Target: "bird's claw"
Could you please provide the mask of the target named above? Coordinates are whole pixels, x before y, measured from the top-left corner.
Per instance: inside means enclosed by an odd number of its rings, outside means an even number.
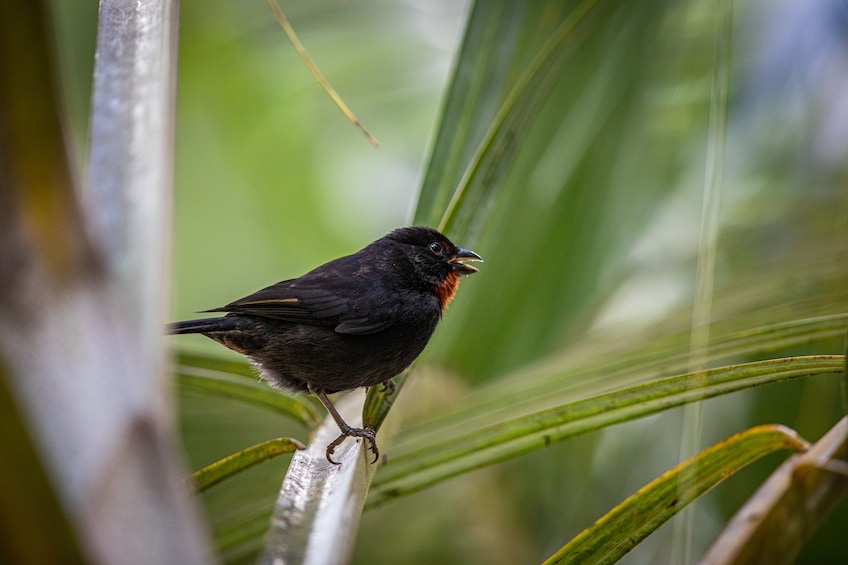
[[[369,445],[369,450],[374,454],[374,458],[372,464],[376,463],[379,458],[379,452],[376,441],[375,432],[373,428],[368,427],[364,428],[349,428],[341,433],[337,438],[327,445],[326,453],[326,457],[329,462],[334,465],[340,465],[340,462],[333,460],[332,456],[336,447],[338,447],[348,436],[353,437],[361,437],[368,441]]]

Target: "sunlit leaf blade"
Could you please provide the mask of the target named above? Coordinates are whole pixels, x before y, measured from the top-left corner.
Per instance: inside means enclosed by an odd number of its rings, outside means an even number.
[[[528,25],[528,2],[474,2],[467,23],[460,52],[449,89],[442,107],[442,114],[416,205],[412,223],[446,228],[440,224],[449,207],[458,212],[467,208],[458,203],[456,195],[463,178],[468,174],[470,163],[489,153],[480,144],[488,135],[496,115],[502,111],[502,105],[510,90],[513,74],[521,72],[521,64],[526,63],[527,55],[518,56],[521,49],[518,43]],[[388,412],[390,398],[378,399],[375,393],[365,406],[373,414],[370,419],[382,419]],[[539,11],[545,3],[539,2],[533,6],[532,11]],[[404,380],[398,380],[398,390],[403,386]],[[540,33],[537,42],[545,37]]]
[[[848,324],[848,287],[843,284],[845,273],[839,261],[833,261],[833,256],[848,252],[843,241],[828,243],[822,254],[795,258],[788,266],[736,280],[715,302],[716,316],[710,330],[710,340],[706,351],[693,350],[689,341],[690,324],[688,315],[672,314],[654,327],[628,335],[590,335],[476,388],[472,394],[408,428],[399,440],[400,444],[429,443],[432,436],[449,437],[482,425],[646,380],[687,371],[691,353],[704,357],[712,367],[742,359],[761,359],[787,348],[842,339]],[[797,272],[803,272],[809,283],[816,286],[816,294],[799,304],[793,294],[777,300],[786,286],[775,281],[790,279]]]
[[[223,373],[205,369],[182,365],[175,368],[178,384],[183,389],[208,394],[240,401],[285,415],[311,429],[317,426],[322,418],[316,408],[304,399],[287,395],[258,382],[252,382],[242,379],[235,379]]]
[[[643,135],[643,120],[652,110],[646,110],[640,90],[645,84],[640,58],[649,58],[655,8],[647,10],[602,1],[517,3],[479,2],[474,5],[413,221],[439,225],[460,243],[471,247],[485,224],[490,251],[481,279],[463,285],[475,287],[473,294],[463,295],[428,350],[472,378],[490,376],[519,364],[499,362],[500,356],[521,352],[525,362],[541,351],[550,351],[551,341],[569,327],[586,323],[582,310],[597,304],[597,296],[610,290],[599,284],[600,250],[617,247],[628,228],[638,225],[638,216],[664,196],[666,188],[639,181],[652,161],[622,142],[627,133]],[[639,187],[639,202],[624,207],[635,217],[614,219],[599,226],[586,219],[603,214],[604,203],[625,201],[633,192],[610,182],[609,173],[612,161]],[[491,308],[492,303],[504,304],[504,297],[522,301],[519,308]],[[602,168],[590,163],[594,152],[604,153]],[[476,348],[462,348],[467,336],[474,336]],[[622,58],[629,60],[625,72],[615,68]],[[556,279],[556,290],[536,287]],[[612,235],[603,229],[605,225],[615,225]]]
[[[381,385],[369,388],[363,408],[363,419],[364,425],[378,431],[387,416],[402,387],[409,375],[409,371],[406,371],[392,380],[392,385],[385,387]]]
[[[238,473],[246,470],[270,459],[305,448],[303,444],[294,438],[275,438],[247,448],[213,463],[193,473],[190,481],[195,492],[201,492]]]
[[[419,196],[413,222],[417,224],[438,225],[467,167],[503,101],[508,84],[508,72],[527,7],[525,2],[475,2],[466,27],[460,54],[442,110],[441,120]]]
[[[480,276],[463,284],[458,300],[428,351],[472,380],[483,380],[549,353],[585,328],[622,273],[622,251],[673,187],[650,178],[676,158],[677,146],[645,129],[658,109],[647,94],[658,47],[655,32],[663,2],[644,4],[588,1],[527,3],[515,49],[499,62],[507,69],[510,89],[487,94],[500,102],[476,145],[463,153],[464,167],[451,181],[449,208],[439,222],[449,235],[465,246],[472,246],[487,259]],[[423,185],[421,200],[426,201],[435,183]],[[663,147],[664,163],[659,163],[651,148]],[[464,347],[468,336],[474,336],[475,349]],[[491,307],[510,303],[520,307]],[[498,65],[489,71],[497,77]],[[640,138],[638,145],[626,140]]]
[[[271,521],[265,536],[265,545],[260,562],[265,564],[286,563],[346,563],[352,551],[368,487],[376,469],[372,454],[362,439],[349,437],[334,449],[333,457],[336,464],[328,462],[327,446],[339,436],[339,428],[329,416],[315,432],[308,448],[295,454],[281,486]],[[344,420],[354,427],[361,427],[362,397],[353,392],[334,404]]]
[[[479,388],[465,400],[442,410],[406,431],[396,446],[402,450],[408,444],[429,443],[433,437],[449,437],[489,423],[629,385],[654,377],[686,371],[690,352],[685,328],[680,331],[657,335],[641,334],[636,340],[586,341]],[[848,313],[795,320],[747,329],[737,329],[724,323],[714,323],[707,352],[698,352],[713,366],[740,357],[762,358],[775,351],[843,336],[848,321]]]
[[[844,417],[807,451],[791,458],[782,464],[735,515],[701,561],[701,565],[718,565],[766,563],[777,565],[793,563],[805,544],[826,520],[830,513],[848,494],[848,417]]]
[[[566,66],[579,51],[589,29],[581,28],[589,17],[609,4],[598,0],[586,0],[570,5],[554,2],[517,3],[476,2],[466,32],[462,51],[446,101],[439,132],[427,170],[414,219],[415,223],[430,223],[463,240],[474,240],[472,225],[480,225],[493,201],[504,188],[506,178],[514,169],[513,159],[536,119],[543,115],[554,120],[562,119],[567,104],[556,104],[557,112],[542,112],[542,106],[567,77]],[[541,137],[548,143],[553,132],[549,131]]]
[[[375,480],[368,503],[371,508],[398,496],[416,491],[459,474],[507,460],[567,438],[615,424],[639,418],[691,402],[761,385],[810,376],[842,373],[844,356],[809,356],[769,360],[724,367],[669,377],[577,401],[498,423],[461,435],[440,440],[431,444],[415,445],[413,451],[395,454]]]
[[[703,451],[660,476],[614,508],[545,561],[546,565],[555,563],[598,564],[614,563],[685,506],[748,464],[766,455],[784,449],[803,450],[808,445],[793,431],[780,425],[764,425],[741,432]]]
[[[513,161],[522,140],[526,139],[535,119],[542,114],[540,110],[565,76],[569,58],[576,56],[587,30],[580,28],[589,13],[604,2],[596,0],[585,0],[571,8],[547,4],[543,12],[547,20],[559,23],[512,85],[465,169],[438,224],[439,229],[463,240],[473,239],[475,231],[472,226],[480,226],[485,215],[480,213],[490,208],[492,202],[505,185],[504,181],[513,168]],[[528,23],[540,15],[536,10],[530,10],[521,21],[521,30],[526,32]],[[513,62],[528,54],[526,42],[523,49],[515,49]],[[498,61],[498,67],[503,69],[503,61]],[[532,34],[541,39],[545,34]]]
[[[176,353],[176,362],[178,365],[202,369],[208,369],[214,371],[231,375],[247,377],[252,381],[256,381],[257,377],[256,369],[249,364],[244,358],[238,358],[236,359],[222,355],[212,355],[189,351],[181,350]]]

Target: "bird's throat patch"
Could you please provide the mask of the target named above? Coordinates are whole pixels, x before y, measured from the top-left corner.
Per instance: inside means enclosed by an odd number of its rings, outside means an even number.
[[[459,283],[459,275],[454,272],[450,272],[442,283],[437,286],[435,290],[435,294],[440,306],[441,311],[443,314],[447,307],[454,297]]]

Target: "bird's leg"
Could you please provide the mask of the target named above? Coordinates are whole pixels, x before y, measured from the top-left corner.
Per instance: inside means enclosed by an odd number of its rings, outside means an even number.
[[[336,465],[341,464],[332,459],[332,455],[336,447],[342,443],[346,437],[362,437],[368,441],[370,450],[375,456],[372,464],[378,460],[379,456],[379,451],[376,443],[375,432],[371,427],[359,428],[355,428],[346,423],[330,401],[325,392],[310,388],[310,392],[318,398],[333,418],[341,431],[341,435],[330,443],[327,447],[326,452],[326,457],[329,462]]]

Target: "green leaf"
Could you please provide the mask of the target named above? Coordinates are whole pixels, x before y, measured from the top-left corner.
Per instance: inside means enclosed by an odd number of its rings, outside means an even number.
[[[225,373],[184,365],[178,365],[175,369],[179,386],[185,390],[198,392],[236,400],[285,415],[311,429],[317,426],[322,418],[316,408],[306,400],[299,397],[291,396],[273,389],[256,381],[250,382],[243,379],[236,379]]]
[[[228,456],[193,473],[190,481],[195,492],[201,492],[238,473],[281,455],[306,448],[303,444],[294,438],[275,438],[250,447]]]
[[[329,416],[315,432],[307,449],[295,453],[280,489],[274,513],[265,536],[265,545],[260,563],[323,563],[346,562],[356,540],[359,520],[371,480],[377,467],[366,442],[360,438],[349,437],[334,449],[333,458],[338,464],[329,463],[326,454],[327,446],[339,437],[339,428]],[[361,427],[362,396],[354,393],[346,396],[334,404],[344,420],[354,427]]]
[[[374,507],[398,496],[411,493],[465,472],[519,456],[567,438],[615,424],[639,418],[685,404],[765,384],[822,374],[841,374],[844,356],[810,356],[769,360],[694,372],[661,379],[562,405],[491,425],[459,436],[440,439],[429,445],[417,445],[412,452],[394,454],[375,480],[368,501],[368,507]]]
[[[767,563],[774,565],[794,563],[800,551],[825,522],[832,511],[848,494],[848,417],[844,417],[817,442],[803,453],[794,456],[780,466],[734,516],[701,560],[702,565],[741,565],[753,563]]]
[[[235,376],[239,376],[247,378],[254,382],[257,380],[257,371],[244,358],[236,359],[222,355],[212,355],[182,350],[176,351],[176,365],[191,367],[198,369],[206,369]]]
[[[427,352],[473,380],[481,381],[520,366],[561,346],[588,325],[603,299],[614,290],[623,270],[622,251],[643,227],[646,220],[673,187],[650,177],[678,156],[663,152],[663,163],[658,162],[656,148],[680,147],[645,127],[658,110],[646,93],[655,79],[657,14],[665,3],[622,3],[589,1],[519,3],[524,10],[501,15],[513,21],[497,21],[495,3],[476,2],[467,35],[480,43],[465,43],[454,80],[444,118],[422,190],[415,221],[436,222],[460,244],[480,252],[487,261],[482,273],[467,282]],[[497,45],[482,55],[469,46],[485,48],[486,33],[503,33],[505,47]],[[446,206],[438,216],[433,211],[436,202]],[[451,147],[442,157],[440,140]],[[485,91],[477,84],[491,79]],[[504,86],[496,80],[506,76]],[[465,109],[462,120],[455,115]]]
[[[412,222],[416,224],[438,225],[450,203],[465,172],[502,102],[509,84],[509,63],[519,38],[527,6],[526,2],[475,2],[464,35],[461,51],[443,107],[441,119]]]
[[[785,449],[804,450],[808,445],[793,431],[780,425],[763,425],[741,432],[705,450],[660,476],[621,503],[576,537],[545,561],[546,565],[557,563],[599,564],[616,562],[646,537],[688,504],[748,464],[771,453]]]
[[[396,398],[409,375],[411,371],[407,370],[393,379],[392,380],[393,385],[386,388],[382,386],[370,387],[367,394],[363,408],[363,421],[365,426],[373,429],[378,430],[387,416]]]
[[[439,222],[439,229],[462,238],[472,238],[475,231],[469,227],[482,224],[480,210],[488,209],[503,189],[504,183],[500,182],[512,169],[519,147],[519,140],[526,139],[545,102],[555,91],[562,77],[566,76],[567,65],[578,50],[585,37],[586,30],[580,28],[589,13],[603,3],[597,0],[585,0],[570,10],[548,4],[544,8],[546,18],[559,23],[508,91],[456,186]],[[521,31],[540,14],[538,4],[526,14],[503,14],[495,21],[512,29]],[[521,60],[527,48],[526,44],[523,50],[514,49],[512,63]],[[458,82],[456,87],[472,96],[477,93]],[[495,60],[494,68],[502,72],[507,69],[502,61]],[[487,56],[498,52],[490,49],[485,52]],[[514,7],[524,3],[512,3],[506,5]],[[490,7],[490,2],[476,5]],[[477,72],[483,72],[484,67],[480,67]]]
[[[691,285],[695,250],[689,241],[697,221],[706,129],[716,6],[658,0],[649,3],[539,1],[474,3],[421,192],[414,222],[438,225],[450,203],[449,236],[486,257],[483,273],[467,279],[426,351],[412,384],[427,387],[426,374],[449,375],[437,392],[438,414],[419,416],[431,407],[417,395],[400,395],[399,403],[416,402],[412,410],[393,410],[403,424],[386,426],[379,439],[390,463],[376,475],[391,471],[400,456],[525,416],[689,370]],[[788,129],[773,104],[759,116],[766,143],[738,133],[757,129],[748,110],[756,64],[745,56],[732,67],[728,131],[733,164],[724,171],[732,197],[723,201],[708,367],[782,356],[839,352],[834,337],[844,333],[848,298],[845,282],[842,173],[809,162],[819,105],[811,97],[789,91],[811,127]],[[349,229],[347,201],[309,183],[310,158],[304,147],[324,147],[326,139],[279,148],[279,130],[306,140],[305,129],[317,129],[308,107],[278,104],[280,88],[291,79],[267,71],[267,38],[249,44],[258,14],[239,30],[227,27],[235,12],[217,10],[224,39],[194,47],[197,54],[237,52],[231,37],[240,37],[257,56],[247,65],[229,58],[228,67],[252,80],[232,81],[229,105],[214,104],[189,144],[201,154],[192,168],[205,174],[192,184],[199,200],[182,204],[183,257],[178,263],[185,281],[196,279],[182,294],[212,293],[221,276],[242,277],[232,258],[208,260],[231,266],[213,279],[202,275],[201,248],[250,250],[249,268],[270,271],[316,257],[315,243],[330,239],[354,249],[359,231]],[[438,536],[447,562],[468,562],[469,536],[441,518],[423,518],[432,497],[412,497],[367,518],[373,522],[358,535],[356,561],[398,561],[397,552],[415,553]],[[535,479],[536,473],[561,474],[583,470],[586,458],[574,457],[570,449],[552,449],[496,469],[518,487],[491,493],[489,500],[501,508],[503,531],[522,532],[527,507],[542,514],[551,497],[573,489],[563,480],[552,492]],[[779,422],[796,416],[814,424],[831,421],[832,382],[817,379],[726,399],[750,407],[749,411]],[[248,204],[262,213],[230,214],[227,231],[207,230],[195,219],[208,204],[209,188],[224,178],[241,189],[226,192],[225,208]],[[208,103],[209,85],[220,81],[217,57],[205,82],[186,101],[184,118]],[[252,166],[209,170],[208,155],[241,153],[257,156]],[[395,396],[372,389],[364,418],[376,427]],[[545,524],[522,534],[532,556],[550,544],[552,526]],[[296,188],[270,200],[245,191],[280,177]],[[555,32],[576,8],[592,12],[566,41],[556,43]],[[214,140],[209,118],[229,109],[227,120],[248,127]],[[256,104],[245,104],[246,88],[263,76],[278,75]],[[557,45],[550,64],[562,64],[560,73],[532,69],[548,45]],[[241,240],[253,225],[285,226],[287,233]],[[761,30],[755,11],[738,19],[735,34]],[[305,128],[279,120],[279,112],[293,107]],[[346,522],[323,538],[348,538],[356,524]],[[458,509],[479,512],[464,494],[450,498]],[[328,231],[328,203],[346,218]],[[392,536],[396,510],[408,517],[397,528],[411,535]],[[611,469],[609,476],[600,492],[607,493],[621,484]],[[380,98],[380,115],[404,116],[404,112],[389,112]],[[583,504],[594,507],[597,494],[587,492]],[[248,134],[259,125],[271,134],[260,137]],[[674,454],[676,441],[655,448]],[[642,308],[624,317],[635,298]],[[394,445],[384,437],[400,427]],[[799,410],[800,400],[821,410]],[[383,55],[379,63],[389,69],[392,59]],[[361,76],[386,80],[366,69]],[[342,161],[327,170],[348,170]],[[523,104],[539,104],[523,115]],[[221,151],[233,140],[237,151]],[[515,88],[532,79],[534,88]],[[367,194],[382,190],[371,182]]]
[[[480,386],[466,399],[446,408],[410,429],[398,440],[397,451],[403,451],[408,444],[429,443],[433,437],[458,435],[457,429],[465,429],[490,424],[533,411],[646,381],[657,376],[677,374],[687,370],[691,353],[705,357],[710,365],[716,366],[740,357],[762,358],[773,352],[842,336],[848,323],[848,313],[800,319],[744,329],[737,328],[739,321],[721,322],[712,325],[710,342],[706,351],[689,351],[688,324],[683,329],[671,331],[664,327],[641,333],[633,339],[595,340],[587,339],[528,366],[519,369],[485,386]]]

